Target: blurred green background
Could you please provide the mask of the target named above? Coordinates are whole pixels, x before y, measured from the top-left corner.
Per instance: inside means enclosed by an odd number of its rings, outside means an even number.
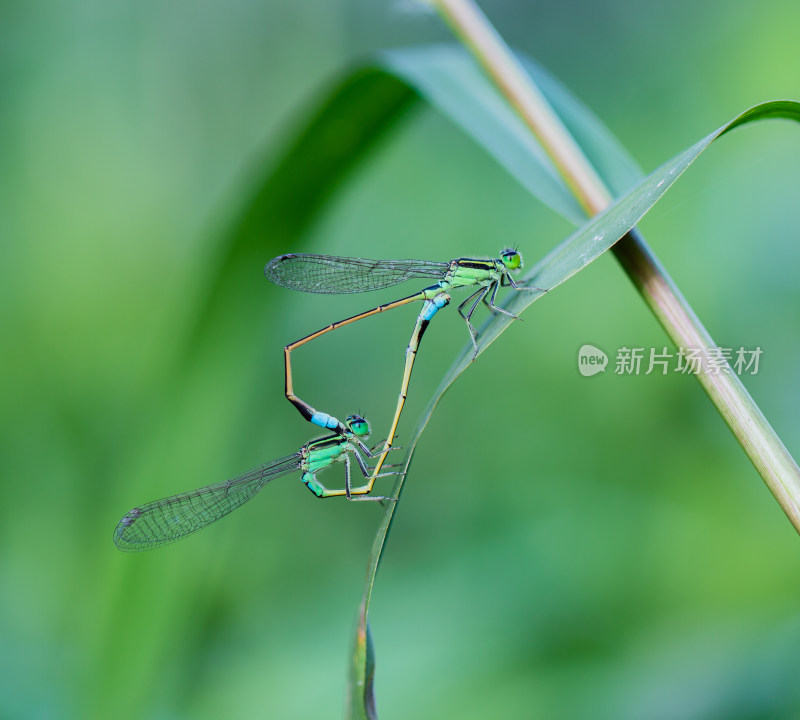
[[[571,227],[535,202],[462,133],[423,105],[403,120],[341,187],[300,246],[275,249],[265,236],[263,258],[237,281],[259,294],[251,315],[206,314],[230,223],[341,72],[372,50],[451,39],[437,18],[408,2],[204,0],[5,0],[0,6],[0,306],[4,339],[0,380],[0,718],[336,718],[343,713],[347,664],[365,563],[381,510],[369,503],[317,502],[295,476],[275,483],[250,504],[205,533],[152,553],[125,556],[111,543],[114,524],[133,505],[226,478],[298,448],[314,434],[283,398],[282,345],[337,318],[396,297],[396,292],[328,299],[281,291],[262,278],[262,264],[277,252],[300,250],[380,257],[488,255],[516,244],[531,264],[569,232]],[[420,443],[376,585],[371,616],[377,654],[376,695],[381,718],[800,718],[800,541],[695,380],[681,376],[579,376],[575,357],[580,346],[661,348],[669,343],[612,257],[606,256],[538,303],[463,375],[441,403]],[[795,1],[636,3],[629,0],[537,4],[485,0],[483,8],[509,42],[538,59],[595,110],[648,171],[755,102],[800,95],[800,6]],[[745,383],[794,456],[800,454],[798,307],[800,131],[775,121],[733,134],[714,146],[645,219],[642,230],[720,346],[761,346],[761,370]],[[297,387],[313,404],[341,415],[360,410],[373,421],[376,441],[391,417],[413,308],[335,334],[297,353]],[[461,320],[450,310],[427,336],[417,366],[400,443],[466,338]]]

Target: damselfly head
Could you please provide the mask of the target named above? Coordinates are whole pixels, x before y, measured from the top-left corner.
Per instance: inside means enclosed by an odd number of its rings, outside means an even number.
[[[509,270],[517,270],[522,268],[523,264],[522,256],[516,249],[506,248],[501,252],[501,259],[505,267]]]
[[[371,430],[368,422],[362,417],[358,415],[351,415],[346,418],[346,426],[356,437],[368,437]]]

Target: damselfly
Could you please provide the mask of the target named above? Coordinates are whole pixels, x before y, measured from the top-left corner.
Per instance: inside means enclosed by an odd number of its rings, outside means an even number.
[[[437,279],[436,283],[412,295],[380,306],[328,326],[287,346],[287,352],[330,331],[378,313],[419,300],[430,300],[440,293],[463,288],[478,288],[458,306],[459,313],[466,321],[474,349],[474,357],[478,354],[477,334],[470,320],[481,300],[493,312],[500,312],[516,319],[513,314],[495,304],[496,297],[499,286],[509,286],[517,291],[546,292],[543,288],[516,285],[510,273],[521,271],[523,264],[521,253],[512,249],[504,249],[498,259],[459,258],[446,262],[418,260],[380,260],[309,254],[287,254],[274,258],[265,266],[265,276],[274,283],[298,291],[327,294],[345,294],[378,290],[412,279]],[[469,305],[466,315],[463,309]]]
[[[114,542],[121,551],[140,551],[150,549],[176,541],[217,521],[252,498],[271,480],[296,471],[302,471],[302,482],[319,498],[344,496],[352,500],[382,500],[387,498],[367,496],[374,483],[374,478],[395,473],[379,474],[369,467],[355,441],[366,439],[370,431],[369,424],[361,416],[351,415],[346,420],[344,433],[337,433],[306,443],[298,452],[258,467],[236,478],[148,503],[130,510],[119,522],[114,532]],[[329,489],[318,481],[316,474],[338,461],[345,461],[345,487],[341,489]],[[352,453],[363,476],[371,480],[368,486],[352,487],[350,473],[350,457]],[[375,457],[368,449],[367,457]]]

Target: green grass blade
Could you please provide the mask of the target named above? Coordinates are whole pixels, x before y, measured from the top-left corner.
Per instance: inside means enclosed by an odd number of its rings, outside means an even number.
[[[352,720],[375,720],[377,716],[374,692],[374,683],[375,665],[374,648],[367,615],[362,606],[359,617],[352,659],[346,717]],[[385,538],[386,532],[384,528],[377,536]]]

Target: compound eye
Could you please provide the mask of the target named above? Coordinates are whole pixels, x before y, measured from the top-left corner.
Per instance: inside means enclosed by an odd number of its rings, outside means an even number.
[[[359,415],[350,415],[346,420],[346,424],[353,434],[359,437],[364,437],[370,434],[370,427],[367,421]]]
[[[507,249],[502,252],[501,257],[502,261],[507,269],[512,270],[516,270],[522,268],[522,259],[521,255],[518,251],[511,249]]]

